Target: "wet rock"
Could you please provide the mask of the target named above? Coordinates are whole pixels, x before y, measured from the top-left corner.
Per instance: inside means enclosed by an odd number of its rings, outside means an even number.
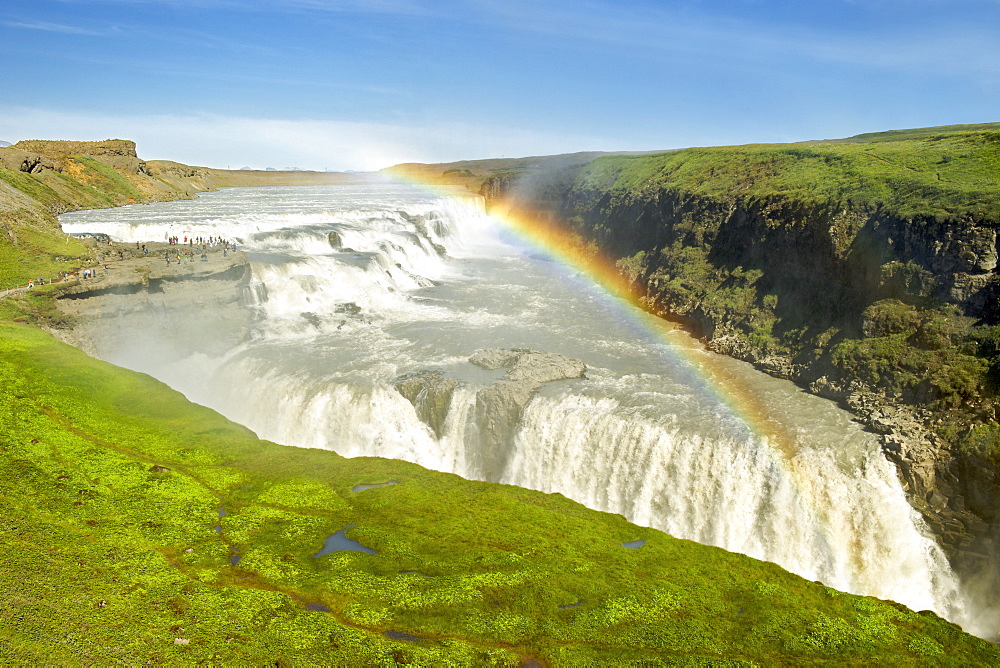
[[[810,383],[808,388],[810,392],[824,398],[836,401],[844,401],[849,395],[849,391],[844,385],[833,380],[826,376],[822,376]]]
[[[751,344],[742,333],[730,330],[723,334],[715,334],[707,343],[707,347],[714,352],[749,362],[757,367],[773,376],[786,379],[795,379],[800,375],[802,370],[801,366],[794,363],[789,357],[765,352]]]
[[[475,411],[476,424],[480,434],[481,448],[478,453],[480,474],[488,480],[497,479],[506,465],[511,442],[524,408],[538,388],[548,382],[584,377],[586,366],[582,361],[562,355],[527,349],[511,349],[488,348],[478,351],[470,358],[470,362],[488,370],[508,368],[506,377],[477,392]]]
[[[154,465],[147,469],[151,472],[164,472],[172,470],[167,467],[159,465]]]
[[[525,351],[519,353],[512,361],[507,375],[509,380],[515,382],[526,381],[536,386],[553,381],[583,377],[586,369],[585,365],[582,361],[561,355],[534,351]]]
[[[516,358],[519,352],[515,350],[496,348],[488,348],[477,351],[469,358],[469,362],[487,370],[495,370],[506,367]]]
[[[457,380],[446,377],[441,370],[425,370],[398,377],[394,383],[396,390],[413,405],[419,418],[430,427],[438,439],[443,435],[445,422],[455,388],[460,384]]]
[[[334,312],[349,315],[359,315],[362,311],[360,306],[353,302],[337,304],[334,309]]]

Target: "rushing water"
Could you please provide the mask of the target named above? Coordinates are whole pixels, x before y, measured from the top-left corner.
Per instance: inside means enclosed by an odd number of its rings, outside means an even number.
[[[220,236],[237,241],[251,261],[253,278],[243,299],[253,324],[248,336],[223,350],[205,341],[214,317],[211,308],[164,315],[174,323],[163,335],[147,331],[138,348],[96,348],[104,359],[152,374],[267,438],[282,443],[334,450],[346,456],[371,455],[404,459],[435,469],[560,493],[596,509],[621,513],[633,522],[777,563],[805,577],[844,590],[897,600],[915,609],[932,609],[983,635],[963,600],[943,554],[908,503],[896,474],[873,440],[834,405],[740,363],[699,349],[685,334],[599,292],[584,277],[519,244],[472,199],[450,199],[400,185],[227,189],[192,201],[65,214],[61,219],[67,231],[103,232],[121,241],[163,241],[166,236]],[[529,401],[504,443],[498,468],[482,467],[483,440],[475,419],[477,390],[501,378],[503,371],[485,371],[467,361],[476,350],[488,347],[529,348],[576,357],[587,364],[586,378],[546,383]],[[393,385],[401,375],[429,369],[459,380],[437,430],[430,428]],[[775,424],[793,443],[779,447],[700,383],[699,366],[722,367],[730,382],[757,399],[757,421]]]

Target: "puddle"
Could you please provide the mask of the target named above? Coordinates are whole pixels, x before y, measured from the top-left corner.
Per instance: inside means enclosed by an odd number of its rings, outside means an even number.
[[[236,550],[234,546],[230,545],[229,548],[232,553],[229,559],[229,564],[234,565],[238,564],[241,558],[241,556]]]
[[[352,488],[352,492],[360,492],[369,489],[377,488],[395,485],[398,483],[394,482],[385,482],[387,483],[373,484],[358,484]]]
[[[346,532],[357,525],[352,524],[348,524],[345,528],[333,534],[326,538],[323,548],[312,557],[317,558],[338,551],[355,551],[370,554],[378,554],[375,550],[364,546],[358,542],[346,537]]]
[[[327,606],[321,603],[307,603],[305,606],[307,610],[328,613],[333,611]]]
[[[570,604],[563,605],[559,605],[558,608],[563,610],[575,608],[583,604],[583,600],[578,600],[577,602]]]
[[[637,540],[635,541],[630,541],[621,543],[622,546],[631,549],[637,549],[641,547],[648,542],[645,540]]]
[[[212,527],[215,532],[221,534],[222,530],[222,528],[220,525],[216,525]]]
[[[424,640],[420,637],[407,633],[389,630],[382,633],[383,635],[391,639],[399,641],[416,642]]]
[[[221,518],[226,516],[227,515],[227,511],[223,508],[220,507],[218,510],[218,516]]]

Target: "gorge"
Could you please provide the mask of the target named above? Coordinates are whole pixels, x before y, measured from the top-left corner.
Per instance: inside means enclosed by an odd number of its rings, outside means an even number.
[[[118,365],[145,371],[274,441],[334,450],[344,455],[392,457],[474,478],[560,492],[593,508],[624,514],[634,522],[771,561],[833,587],[934,609],[982,635],[994,634],[992,612],[962,584],[914,511],[880,442],[830,403],[733,360],[712,355],[681,330],[593,289],[586,277],[562,266],[542,249],[527,248],[468,198],[448,199],[399,186],[359,184],[338,187],[223,191],[191,201],[69,214],[62,219],[67,230],[102,233],[130,244],[177,235],[236,239],[242,255],[220,260],[214,247],[209,263],[174,266],[170,275],[151,269],[112,283],[67,285],[57,291],[77,326],[60,334]],[[663,228],[583,197],[575,211],[563,206],[582,238],[636,219],[640,228],[620,242],[611,232],[598,243],[622,258],[621,273],[646,281],[654,273],[635,256]],[[538,204],[556,201],[539,195],[514,201],[487,179],[485,193],[491,205],[529,208],[528,217],[545,222]],[[727,378],[726,394],[711,379]]]

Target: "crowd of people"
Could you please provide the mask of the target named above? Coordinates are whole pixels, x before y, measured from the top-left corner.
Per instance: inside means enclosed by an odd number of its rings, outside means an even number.
[[[188,249],[164,249],[164,258],[167,263],[187,264],[195,262],[196,256],[203,262],[207,262],[209,250],[213,250],[220,246],[224,257],[237,250],[237,244],[217,236],[188,236],[169,236],[166,240],[169,245],[174,246],[187,245]],[[88,280],[95,279],[102,273],[107,276],[110,272],[110,266],[103,263],[103,272],[98,268],[86,268],[73,272],[61,272],[48,280],[42,275],[36,280],[31,278],[26,285],[28,289],[52,283],[59,283],[72,280]],[[136,257],[140,252],[142,257],[148,257],[150,250],[145,243],[135,242],[135,253],[127,257]],[[110,251],[111,256],[116,255],[119,262],[127,259],[126,252],[128,247],[120,245]],[[109,239],[108,245],[114,245]]]
[[[179,245],[183,244],[191,246],[195,245],[213,247],[220,245],[226,246],[230,245],[228,241],[220,237],[210,236],[209,237],[167,236],[167,242],[171,245]]]

